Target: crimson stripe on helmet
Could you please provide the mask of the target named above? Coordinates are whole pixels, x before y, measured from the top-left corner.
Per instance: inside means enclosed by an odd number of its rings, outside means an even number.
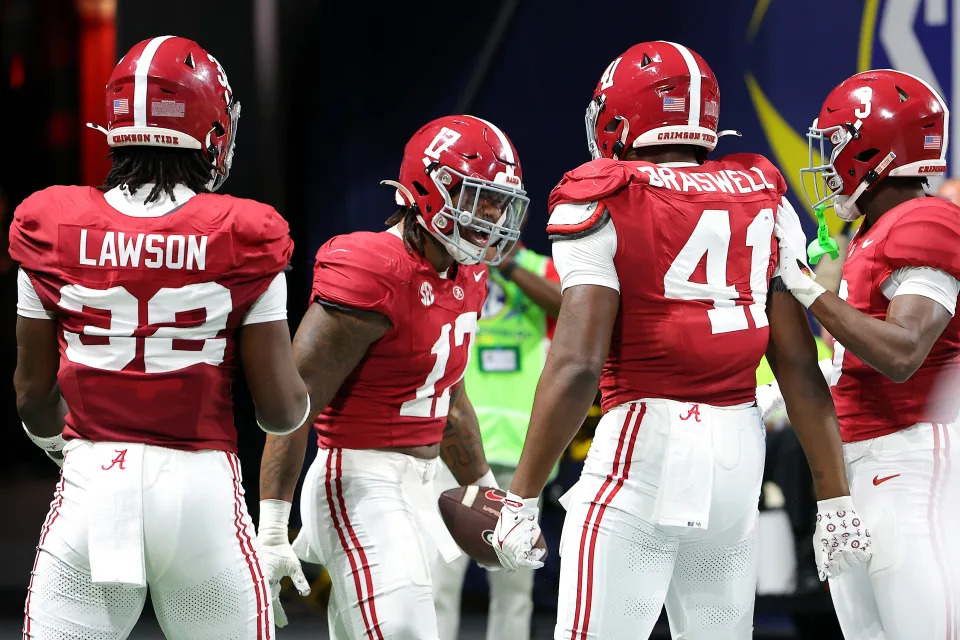
[[[507,175],[514,176],[514,165],[516,161],[511,144],[506,136],[497,126],[490,122],[474,116],[474,118],[482,122],[491,128],[491,129],[497,136],[503,149],[504,159],[511,164],[507,164]]]
[[[147,96],[148,74],[153,59],[159,47],[164,41],[174,37],[169,35],[154,38],[146,45],[137,62],[135,73],[134,98],[134,126],[141,127],[147,126]]]
[[[689,49],[676,43],[665,41],[661,41],[676,48],[686,63],[690,77],[688,126],[695,127],[700,127],[701,103],[701,90],[702,78],[700,69],[696,60]]]

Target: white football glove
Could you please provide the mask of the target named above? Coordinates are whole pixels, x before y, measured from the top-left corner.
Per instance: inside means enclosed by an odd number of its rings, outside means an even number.
[[[537,520],[539,513],[537,497],[524,499],[507,491],[493,535],[493,547],[502,566],[512,573],[521,568],[535,569],[544,566],[541,560],[544,554],[544,549],[534,549],[533,546],[542,534]]]
[[[489,469],[484,475],[479,478],[472,484],[484,488],[489,488],[500,489],[500,487],[492,470],[493,469]],[[490,565],[478,562],[477,565],[489,572],[493,572],[501,570],[502,566],[498,564],[494,565]]]
[[[281,500],[261,500],[260,505],[260,519],[257,539],[260,564],[271,593],[276,627],[287,626],[288,620],[280,601],[280,580],[288,575],[301,596],[310,595],[310,586],[304,575],[300,562],[290,544],[288,533],[288,523],[292,504]]]
[[[780,277],[793,296],[807,308],[826,290],[815,282],[815,277],[807,262],[807,241],[798,217],[792,207],[781,206],[778,213],[774,231],[778,241],[779,253],[779,262],[777,270],[774,275]]]
[[[870,535],[855,509],[850,495],[818,501],[817,525],[813,540],[818,574],[821,581],[838,576],[858,564],[868,562],[872,554]]]

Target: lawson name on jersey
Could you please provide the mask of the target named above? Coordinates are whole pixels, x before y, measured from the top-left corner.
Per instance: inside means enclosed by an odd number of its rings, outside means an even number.
[[[141,265],[147,268],[161,268],[205,271],[208,236],[188,234],[133,233],[79,229],[79,265],[84,266],[139,268]]]

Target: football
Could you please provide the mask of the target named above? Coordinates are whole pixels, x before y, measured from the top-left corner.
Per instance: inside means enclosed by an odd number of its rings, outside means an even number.
[[[482,565],[491,566],[500,566],[492,544],[492,538],[506,492],[500,489],[474,486],[464,486],[444,491],[437,502],[443,520],[455,541],[465,553]],[[546,544],[542,534],[534,547],[546,550]]]

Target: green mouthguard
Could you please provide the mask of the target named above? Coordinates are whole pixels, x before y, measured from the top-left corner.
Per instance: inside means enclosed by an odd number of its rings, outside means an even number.
[[[832,259],[836,260],[839,256],[839,246],[836,240],[831,237],[826,223],[824,214],[825,206],[822,205],[815,208],[814,212],[817,219],[818,225],[817,238],[809,244],[807,250],[809,263],[813,265],[817,264],[822,256],[829,253]]]

